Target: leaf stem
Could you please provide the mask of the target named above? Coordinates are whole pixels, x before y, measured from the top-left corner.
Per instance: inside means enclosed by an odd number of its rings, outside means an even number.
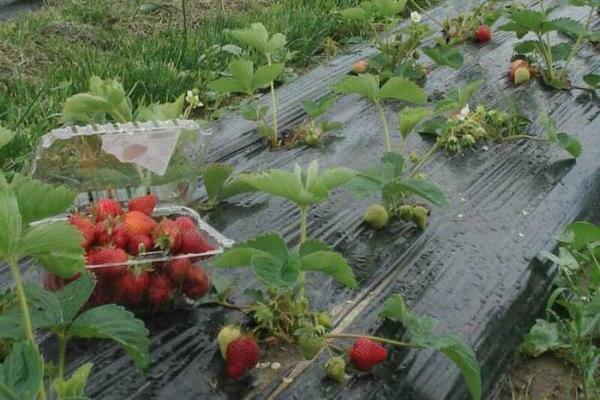
[[[579,51],[582,45],[583,37],[584,39],[585,34],[581,34],[577,39],[576,43],[573,46],[569,55],[566,60],[564,65],[561,71],[560,71],[558,79],[560,80],[564,79],[569,65],[573,59]],[[588,32],[591,24],[592,18],[594,14],[595,7],[591,7],[590,12],[586,21],[585,28],[586,33]]]
[[[327,335],[327,338],[336,339],[334,338],[343,339],[354,339],[367,338],[379,342],[396,346],[401,347],[419,348],[422,349],[426,348],[426,346],[419,345],[412,343],[393,340],[375,336],[363,335],[355,334],[335,333]]]
[[[438,140],[419,162],[416,164],[411,173],[411,177],[415,177],[432,159],[434,155],[439,149],[441,146],[441,142],[442,141]]]
[[[66,348],[67,340],[63,331],[57,335],[58,339],[58,378],[63,380],[64,376],[64,371],[66,355]]]
[[[300,209],[301,218],[300,227],[300,244],[305,242],[307,238],[307,230],[308,206],[301,206]],[[298,281],[299,289],[299,295],[301,299],[305,299],[306,271],[301,271],[299,275]]]
[[[273,145],[277,146],[278,138],[278,129],[277,106],[277,102],[274,84],[274,81],[271,81],[270,86],[272,106],[273,122],[273,130],[271,140]],[[272,65],[272,59],[270,54],[266,54],[268,65]]]
[[[381,119],[383,124],[384,130],[386,147],[388,152],[393,152],[392,148],[391,135],[389,128],[389,126],[385,115],[384,110],[379,101],[375,101],[375,104],[378,110]]]

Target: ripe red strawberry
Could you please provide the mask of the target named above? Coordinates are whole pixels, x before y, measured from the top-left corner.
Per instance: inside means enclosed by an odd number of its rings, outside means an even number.
[[[187,270],[195,268],[195,267],[189,259],[176,259],[167,263],[163,268],[164,272],[175,285],[181,285],[186,277]]]
[[[165,276],[161,274],[152,275],[148,284],[148,288],[146,292],[146,297],[148,302],[151,307],[155,309],[160,308],[169,302],[171,298],[173,290],[172,284],[169,279]]]
[[[208,241],[203,234],[199,232],[196,228],[192,229],[187,229],[181,233],[181,243],[178,251],[183,254],[198,253],[196,254],[203,253],[214,250],[214,248]]]
[[[116,200],[110,199],[101,199],[95,203],[92,207],[92,216],[93,214],[97,222],[98,222],[115,217],[121,214],[122,210],[119,204]]]
[[[365,371],[370,371],[372,367],[384,361],[387,356],[387,349],[381,345],[370,339],[366,338],[360,338],[356,340],[351,349],[349,355],[350,360],[357,369]]]
[[[97,280],[96,285],[92,294],[88,302],[92,305],[100,305],[112,303],[115,300],[113,292],[113,288],[110,280],[97,275]]]
[[[136,235],[145,235],[149,236],[155,228],[157,224],[155,220],[145,214],[138,211],[132,211],[124,215],[123,221],[127,229],[127,234],[132,237]]]
[[[138,254],[143,253],[153,250],[154,244],[152,238],[148,236],[144,235],[135,235],[130,237],[127,243],[126,249],[128,253],[135,256],[140,255]]]
[[[125,249],[127,245],[129,237],[128,237],[126,225],[122,224],[117,224],[111,231],[110,240],[113,245],[118,248]]]
[[[110,234],[105,222],[103,221],[95,224],[94,228],[95,238],[95,244],[101,246],[108,246],[110,243]]]
[[[489,27],[485,25],[481,25],[475,32],[475,41],[479,43],[486,43],[490,41],[492,37],[491,31],[490,31]]]
[[[156,194],[152,194],[143,196],[131,199],[128,204],[128,211],[138,211],[143,213],[149,216],[151,216],[157,204],[158,200]]]
[[[198,299],[202,297],[209,291],[210,287],[210,282],[208,277],[205,271],[199,266],[192,266],[193,267],[187,269],[184,279],[182,289],[184,295],[191,299]]]
[[[93,222],[89,218],[83,217],[78,214],[74,214],[69,217],[70,224],[77,228],[81,232],[82,238],[81,246],[86,250],[92,245],[95,239],[95,226]]]
[[[173,253],[177,253],[181,244],[181,232],[178,225],[175,221],[163,218],[160,222],[155,228],[153,232],[153,236],[155,243],[157,247],[163,250],[169,250]]]
[[[89,250],[86,256],[88,265],[116,264],[128,262],[128,255],[124,250],[119,248],[103,247]],[[97,275],[118,276],[125,272],[126,268],[118,265],[103,267],[93,269]]]
[[[256,341],[252,336],[243,335],[229,343],[227,350],[227,373],[230,379],[238,379],[243,376],[246,372],[255,367],[259,360],[260,356],[260,350]]]
[[[43,287],[47,290],[51,291],[55,291],[63,287],[64,285],[64,281],[59,277],[58,276],[48,272],[45,272],[43,276]]]
[[[130,270],[120,277],[120,278],[116,283],[115,289],[121,301],[126,304],[134,306],[139,305],[143,297],[143,295],[150,281],[150,275],[145,271],[141,271],[137,274],[135,270]]]
[[[179,227],[181,231],[187,230],[190,229],[196,229],[196,226],[192,219],[185,217],[181,216],[183,217],[178,217],[174,220],[175,222]]]

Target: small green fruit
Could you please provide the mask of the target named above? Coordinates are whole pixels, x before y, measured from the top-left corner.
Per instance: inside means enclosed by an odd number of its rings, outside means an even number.
[[[316,314],[318,324],[328,329],[332,328],[332,322],[331,318],[329,314],[325,312],[321,312]]]
[[[429,211],[424,207],[422,206],[414,206],[413,211],[414,215],[413,217],[413,221],[421,230],[425,230],[426,227],[428,222]]]
[[[367,210],[364,216],[364,221],[368,224],[375,229],[381,229],[386,226],[389,220],[389,215],[385,207],[381,205],[371,205]]]
[[[515,70],[514,80],[515,84],[515,85],[519,85],[530,80],[531,78],[531,73],[528,67],[520,67]]]
[[[299,336],[299,343],[301,350],[302,355],[304,359],[309,360],[314,358],[319,352],[323,346],[325,341],[324,337],[312,334],[303,334]]]
[[[412,221],[414,217],[414,213],[413,208],[411,205],[403,205],[399,207],[398,213],[401,219],[408,222],[408,221]]]
[[[328,377],[340,383],[343,383],[345,379],[345,370],[346,364],[345,360],[341,357],[332,357],[326,362],[325,367],[326,373]]]
[[[227,359],[227,349],[230,343],[235,340],[241,336],[241,332],[239,328],[235,326],[229,325],[222,328],[217,337],[217,340],[220,350],[223,359]]]

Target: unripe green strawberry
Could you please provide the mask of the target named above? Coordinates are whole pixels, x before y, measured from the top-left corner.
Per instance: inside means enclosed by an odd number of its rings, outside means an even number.
[[[371,205],[367,210],[364,216],[364,221],[368,224],[375,229],[381,229],[386,226],[389,220],[389,215],[385,207],[381,205]]]
[[[299,343],[301,350],[302,355],[305,359],[309,360],[314,358],[319,352],[323,346],[325,341],[324,337],[312,334],[303,334],[299,336]]]
[[[326,373],[328,377],[340,383],[343,383],[345,379],[345,371],[346,363],[343,357],[332,357],[326,362],[325,367]]]
[[[422,206],[414,206],[413,211],[414,216],[413,219],[414,223],[422,230],[425,230],[426,227],[428,222],[429,211],[424,207]]]
[[[515,85],[519,85],[530,80],[531,78],[531,73],[528,67],[520,67],[515,70],[514,79],[514,81]]]
[[[331,317],[328,313],[324,312],[320,312],[316,314],[318,324],[328,329],[332,328],[332,322]]]
[[[227,359],[227,349],[230,343],[235,340],[241,336],[241,332],[239,328],[235,326],[229,325],[221,329],[217,337],[217,341],[220,349],[221,354],[224,359]]]
[[[400,205],[398,212],[401,219],[405,221],[412,221],[414,216],[413,206],[409,205],[402,205],[401,207]]]

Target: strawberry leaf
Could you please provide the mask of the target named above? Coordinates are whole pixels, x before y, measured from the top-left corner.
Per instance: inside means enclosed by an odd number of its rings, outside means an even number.
[[[339,282],[350,288],[356,288],[358,285],[354,276],[352,269],[344,258],[340,253],[329,251],[316,251],[303,256],[300,260],[300,269],[303,271],[311,271],[320,272],[330,276]]]
[[[385,99],[387,98],[399,100],[415,104],[423,104],[427,102],[427,96],[424,90],[419,87],[418,85],[411,81],[404,78],[395,77],[388,80],[381,88],[378,95],[379,99]]]
[[[379,77],[371,74],[365,74],[358,76],[347,76],[341,79],[338,83],[334,85],[334,89],[337,93],[350,94],[357,94],[375,102],[379,101]]]
[[[299,254],[301,258],[310,254],[322,251],[330,252],[331,250],[330,246],[320,241],[316,240],[308,240],[301,244],[299,250]]]
[[[11,183],[11,187],[15,194],[16,194],[23,225],[27,225],[33,222],[46,218],[53,217],[66,211],[73,203],[75,199],[76,193],[62,186],[57,187],[37,181],[21,175],[16,175]]]
[[[272,65],[267,65],[259,67],[254,74],[252,80],[252,87],[253,91],[267,87],[280,76],[284,69],[284,64],[274,64]]]
[[[256,255],[252,257],[251,264],[257,279],[267,286],[273,286],[279,288],[291,288],[296,282],[299,275],[299,266],[298,255],[294,253],[290,253],[288,258],[283,260],[270,256],[266,256]]]
[[[448,200],[444,194],[437,186],[430,182],[421,179],[401,178],[397,178],[385,184],[382,189],[382,196],[385,203],[391,202],[399,193],[407,193],[419,196],[438,206],[445,207],[449,206]]]
[[[217,201],[221,198],[221,194],[226,183],[233,173],[235,168],[233,166],[219,163],[212,163],[203,167],[201,171],[202,176],[207,195],[212,200]]]
[[[318,118],[323,115],[332,107],[336,100],[335,96],[329,96],[317,102],[306,100],[301,102],[301,106],[306,113],[312,118],[314,119]]]
[[[402,323],[410,337],[410,341],[415,345],[434,349],[441,352],[454,362],[461,371],[473,399],[477,400],[481,399],[482,392],[481,383],[481,373],[479,365],[474,352],[470,347],[454,336],[448,335],[440,335],[435,332],[436,321],[432,318],[415,315],[408,308],[400,295],[393,295],[385,302],[380,315],[383,318]]]
[[[183,114],[183,109],[185,101],[185,95],[181,94],[174,102],[161,104],[154,104],[147,106],[137,108],[135,120],[143,122],[148,121],[155,121],[177,119]]]
[[[68,337],[107,339],[114,341],[122,347],[133,360],[136,366],[142,371],[146,372],[149,367],[149,341],[148,337],[149,333],[141,320],[136,319],[134,315],[120,306],[110,304],[91,309],[84,312],[75,319],[67,331]]]
[[[588,74],[583,77],[583,79],[587,85],[588,84],[591,88],[596,89],[600,87],[600,75],[596,74]]]
[[[15,400],[34,400],[37,396],[39,390],[43,382],[44,372],[44,368],[43,361],[36,347],[31,342],[23,342],[15,345],[11,352],[0,366],[0,397],[4,399]]]
[[[426,108],[412,108],[408,107],[400,111],[399,118],[399,130],[402,137],[406,139],[417,125],[426,117],[430,114],[430,110]]]
[[[447,66],[454,69],[458,69],[462,66],[464,62],[464,58],[460,52],[453,47],[449,46],[437,46],[435,47],[423,47],[422,50],[424,54],[425,54],[440,66]]]
[[[6,259],[14,254],[15,248],[22,231],[22,221],[17,198],[11,191],[0,191],[0,258]]]
[[[551,323],[545,320],[538,319],[524,338],[521,346],[520,351],[529,356],[536,357],[546,352],[558,350],[562,348],[567,348],[568,344],[561,340],[559,333],[558,327],[556,323]]]
[[[558,145],[569,153],[573,158],[577,159],[581,154],[583,150],[580,142],[573,136],[566,133],[558,133],[557,135]]]
[[[253,257],[257,256],[262,257],[271,257],[281,261],[287,260],[289,251],[284,240],[279,234],[273,233],[268,233],[256,237],[247,241],[234,246],[212,260],[212,265],[221,268],[232,268],[247,267],[251,266]]]
[[[85,363],[76,369],[69,379],[58,378],[54,380],[51,386],[52,390],[56,393],[58,397],[62,400],[87,399],[84,396],[85,389],[89,375],[93,366],[93,363]]]

